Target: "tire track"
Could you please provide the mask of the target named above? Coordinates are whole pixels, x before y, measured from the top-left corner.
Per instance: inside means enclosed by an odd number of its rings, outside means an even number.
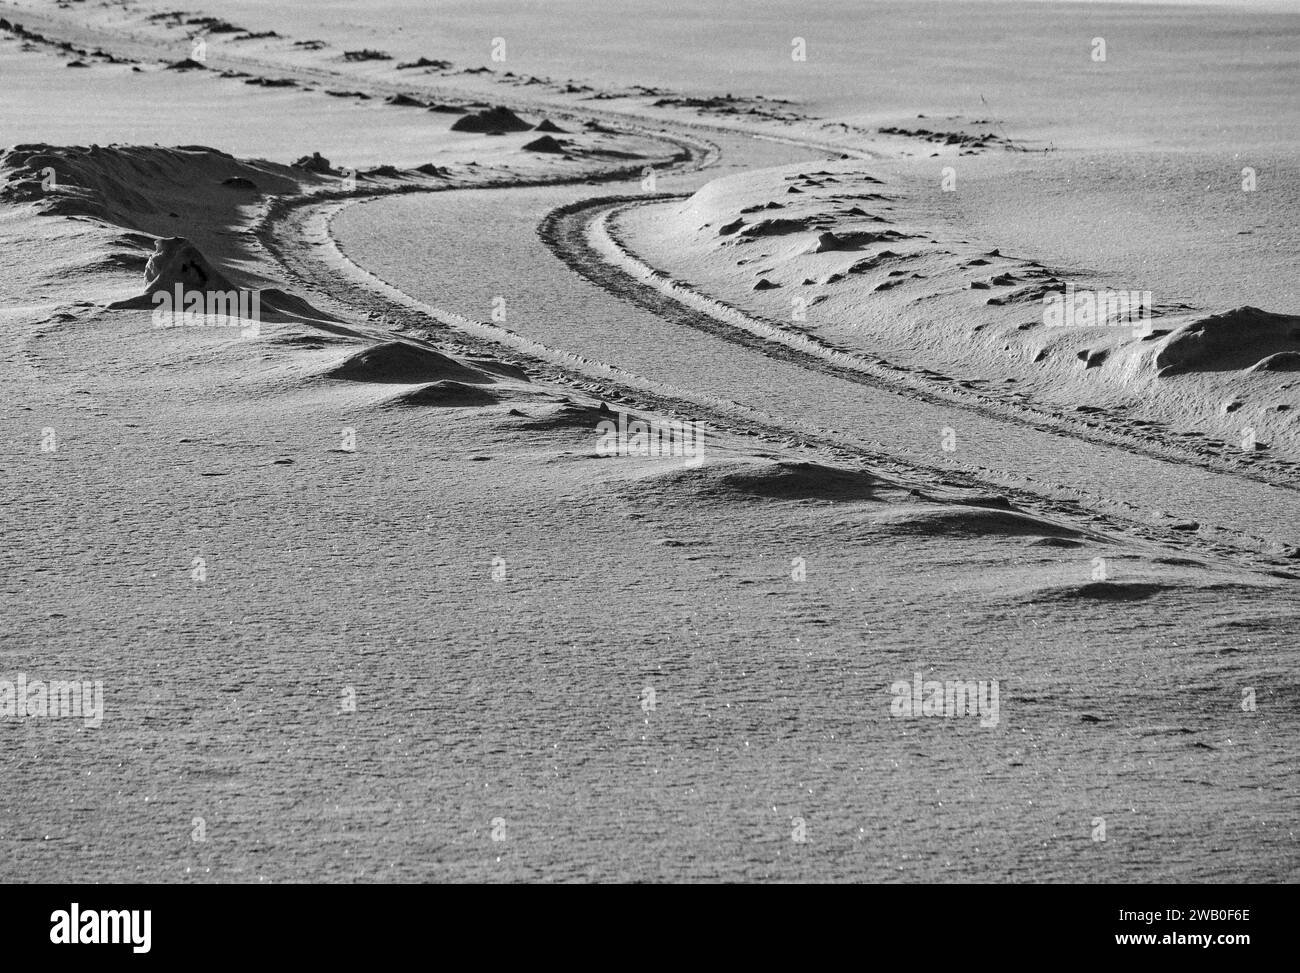
[[[1045,432],[1058,433],[1154,459],[1193,466],[1299,493],[1300,486],[1269,471],[1244,469],[1205,456],[1169,440],[1092,426],[1068,414],[1055,412],[941,382],[905,366],[896,365],[879,356],[838,349],[816,336],[791,330],[780,323],[707,296],[672,278],[641,260],[609,226],[614,218],[633,207],[658,203],[681,196],[651,198],[612,196],[590,199],[549,212],[537,229],[542,239],[567,266],[596,285],[651,310],[662,310],[664,304],[646,293],[645,287],[697,313],[679,318],[680,323],[768,355],[872,387],[894,390],[927,403],[955,406],[983,416]]]
[[[349,259],[329,233],[330,219],[350,201],[341,199],[328,206],[295,206],[287,225],[272,227],[280,243],[278,255],[310,286],[353,308],[379,306],[404,331],[459,341],[480,353],[492,354],[528,367],[540,381],[571,387],[595,403],[607,399],[622,408],[689,416],[706,421],[722,431],[761,436],[776,450],[802,444],[840,462],[856,465],[936,499],[951,500],[993,494],[1032,514],[1094,535],[1101,534],[1277,573],[1277,568],[1288,562],[1275,556],[1268,541],[1228,528],[1203,527],[1201,534],[1189,536],[1139,519],[1140,507],[1118,512],[1109,497],[1087,497],[1076,488],[1045,489],[1023,483],[1008,483],[982,469],[938,467],[876,449],[859,440],[726,398],[655,380],[597,358],[550,345],[503,327],[426,304]],[[642,297],[661,306],[654,310],[675,326],[689,309],[629,277],[623,284],[644,289]]]

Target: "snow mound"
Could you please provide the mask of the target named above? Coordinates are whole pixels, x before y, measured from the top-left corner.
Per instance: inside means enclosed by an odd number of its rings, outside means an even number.
[[[431,349],[398,341],[380,343],[355,353],[327,373],[332,378],[358,382],[393,384],[419,384],[439,382],[486,384],[495,381],[487,374]]]
[[[451,131],[487,133],[492,132],[516,132],[530,130],[533,126],[504,106],[498,106],[463,116],[451,125]]]
[[[1152,363],[1160,376],[1189,372],[1220,371],[1245,369],[1270,370],[1294,370],[1294,363],[1287,368],[1288,357],[1278,357],[1300,353],[1300,316],[1272,313],[1248,305],[1198,319],[1180,327],[1161,339]]]

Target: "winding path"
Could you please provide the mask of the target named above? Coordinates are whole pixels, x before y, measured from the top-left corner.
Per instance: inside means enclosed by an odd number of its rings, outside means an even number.
[[[896,380],[794,348],[739,327],[735,315],[715,312],[621,266],[602,233],[603,217],[630,203],[629,196],[591,199],[589,187],[466,189],[389,199],[317,214],[317,238],[329,227],[340,247],[294,249],[289,263],[316,285],[355,303],[339,284],[341,270],[353,287],[406,306],[409,326],[447,328],[541,363],[603,395],[616,388],[627,401],[854,459],[922,488],[991,489],[1044,516],[1210,556],[1275,568],[1288,562],[1278,553],[1300,541],[1300,496],[1292,489],[1150,452],[1139,444],[1106,441],[1040,414],[1012,415],[976,398],[946,397],[901,377]],[[504,326],[489,323],[491,301],[502,295],[510,312]],[[948,454],[940,446],[944,427],[957,430],[958,450]],[[473,225],[472,243],[441,228]],[[393,254],[392,238],[409,239],[410,245]]]

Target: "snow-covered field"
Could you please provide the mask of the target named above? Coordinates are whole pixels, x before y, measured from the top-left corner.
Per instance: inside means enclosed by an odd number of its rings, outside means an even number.
[[[57,3],[0,1],[0,494],[5,524],[0,556],[0,879],[8,881],[1294,881],[1300,605],[1300,317],[1295,75],[1300,17],[1283,6],[934,2],[635,4],[210,1],[183,14],[160,2]]]

